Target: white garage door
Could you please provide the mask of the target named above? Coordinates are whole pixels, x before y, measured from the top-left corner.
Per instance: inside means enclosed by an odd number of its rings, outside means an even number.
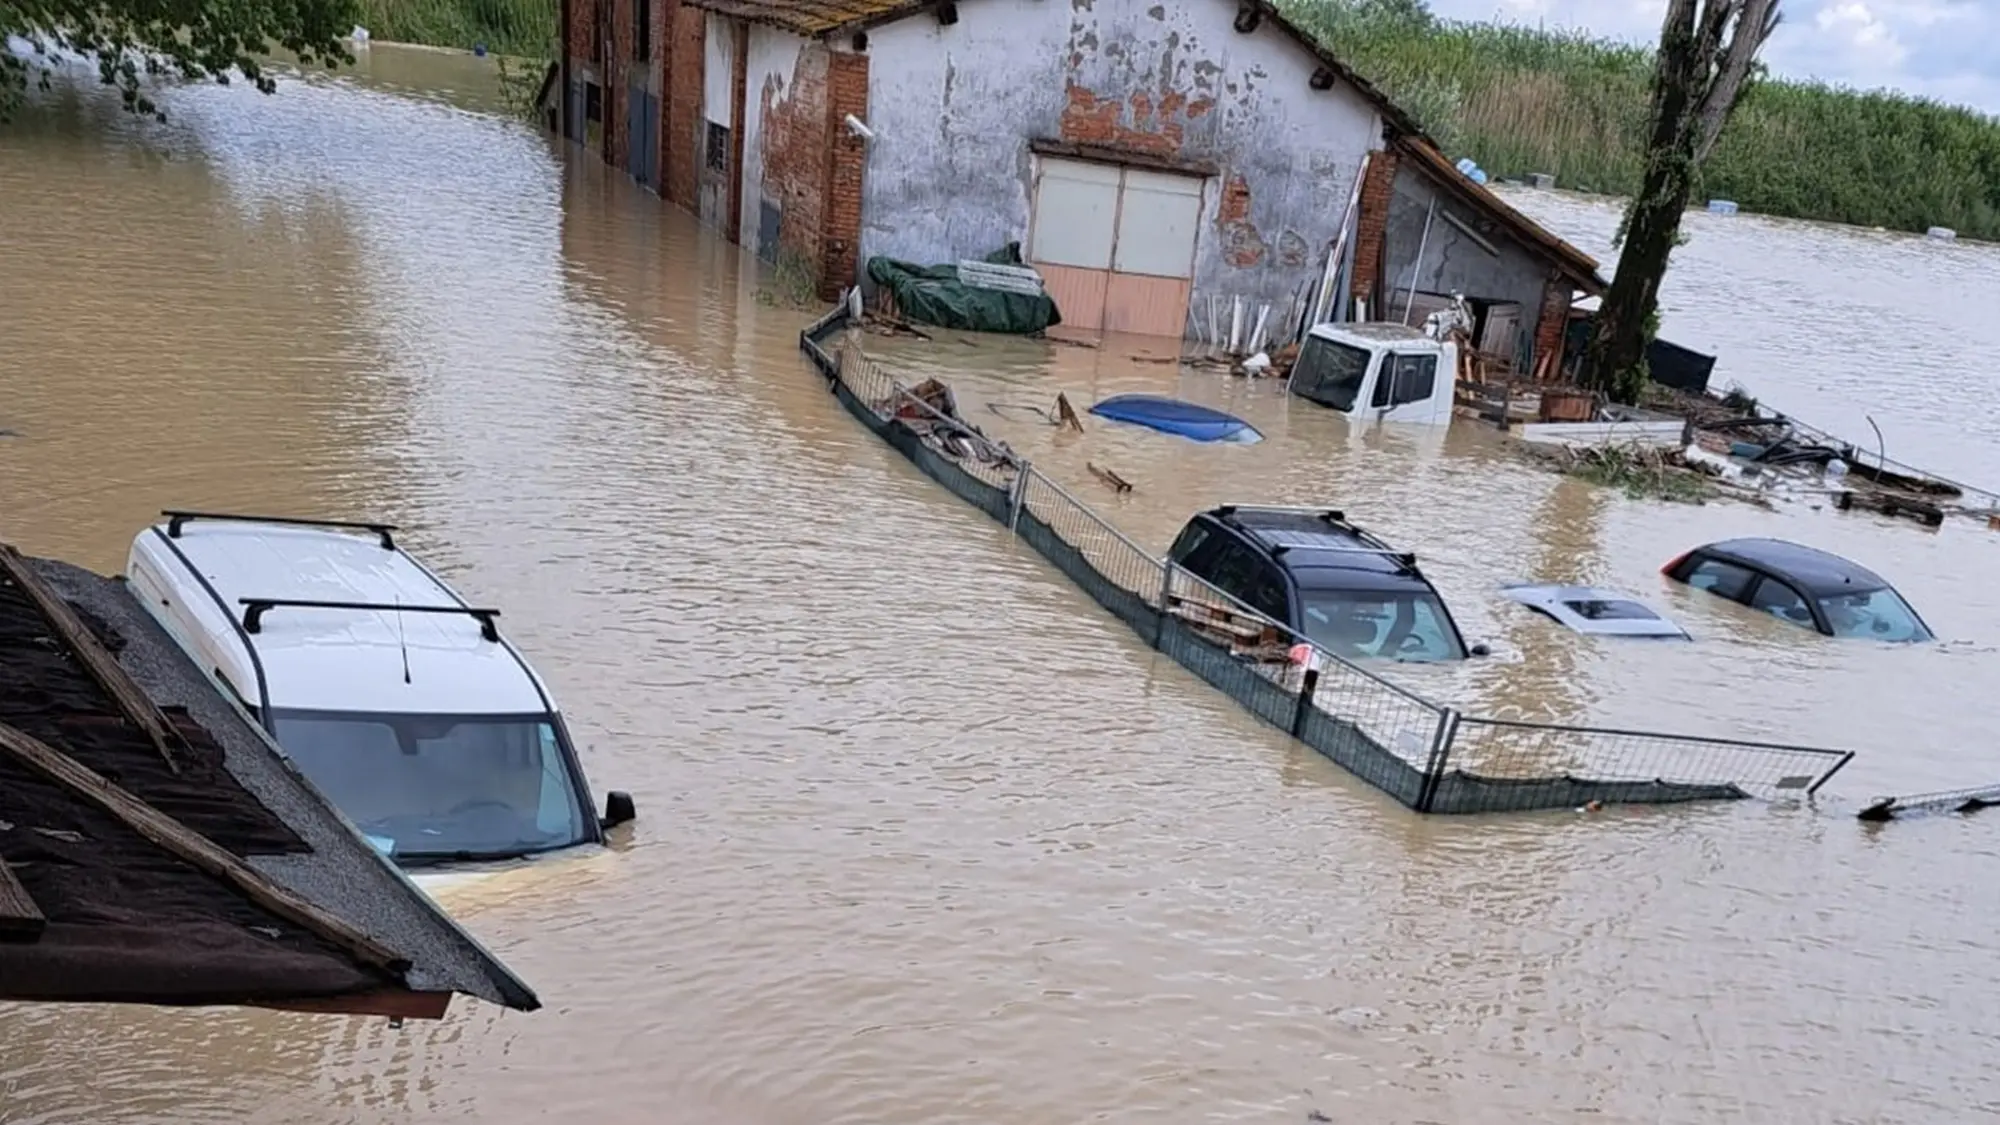
[[[1042,273],[1067,325],[1085,329],[1178,337],[1183,335],[1204,185],[1200,177],[1053,157],[1040,157],[1036,184],[1029,258]]]

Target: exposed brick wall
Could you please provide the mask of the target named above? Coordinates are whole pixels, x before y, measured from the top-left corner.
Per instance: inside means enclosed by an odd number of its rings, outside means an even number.
[[[661,148],[663,165],[662,194],[668,200],[691,211],[699,206],[698,190],[701,162],[706,12],[674,0],[668,0],[664,6],[668,28],[664,61],[662,123],[665,135]]]
[[[671,7],[678,7],[677,0],[651,0],[649,38],[651,56],[647,63],[649,87],[656,99],[654,118],[655,136],[652,141],[653,166],[647,179],[663,197],[666,193],[663,185],[666,168],[666,142],[668,138],[666,103],[665,66],[671,43],[669,33],[672,20]]]
[[[563,34],[568,55],[572,58],[589,62],[596,58],[595,33],[595,0],[572,0],[567,7],[569,23]]]
[[[725,236],[732,242],[741,244],[741,223],[744,191],[743,174],[744,135],[747,113],[748,24],[738,20],[734,25],[732,56],[733,83],[731,95],[730,144],[728,168],[727,210],[723,225]]]
[[[1573,281],[1560,275],[1554,275],[1546,283],[1534,337],[1534,353],[1533,362],[1538,368],[1544,361],[1544,357],[1553,353],[1560,356],[1566,334],[1576,290]],[[1553,378],[1559,373],[1552,371],[1548,374]]]
[[[604,86],[604,160],[620,169],[625,166],[629,140],[627,133],[629,120],[628,104],[635,7],[634,0],[608,0],[609,34],[603,37],[606,53],[602,69]]]
[[[1204,96],[1190,100],[1176,90],[1159,95],[1143,90],[1131,93],[1127,99],[1101,97],[1097,92],[1072,81],[1067,85],[1065,106],[1059,123],[1060,139],[1068,143],[1113,148],[1160,157],[1172,157],[1180,155],[1187,121],[1205,116],[1214,106],[1213,100]]]
[[[830,155],[823,218],[823,239],[818,296],[823,300],[836,300],[841,290],[854,284],[858,273],[866,144],[844,126],[848,114],[866,122],[869,109],[869,58],[865,54],[833,53],[829,58],[826,139]]]
[[[1351,296],[1370,301],[1369,315],[1378,318],[1386,312],[1373,297],[1382,266],[1384,241],[1389,218],[1399,160],[1395,152],[1386,150],[1373,153],[1369,161],[1361,192],[1352,275]]]
[[[832,152],[827,131],[830,106],[828,88],[831,54],[823,45],[814,44],[801,51],[787,87],[778,90],[774,81],[759,91],[762,126],[760,140],[764,195],[776,201],[781,213],[778,241],[780,253],[798,258],[818,269],[823,255],[823,217]]]

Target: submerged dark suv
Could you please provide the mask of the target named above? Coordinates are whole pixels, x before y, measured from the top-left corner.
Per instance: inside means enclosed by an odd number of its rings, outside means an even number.
[[[1412,661],[1458,660],[1485,653],[1485,645],[1469,649],[1444,603],[1409,553],[1400,552],[1345,519],[1340,511],[1227,505],[1194,516],[1169,551],[1172,562],[1311,640],[1319,649],[1349,660],[1379,658]]]

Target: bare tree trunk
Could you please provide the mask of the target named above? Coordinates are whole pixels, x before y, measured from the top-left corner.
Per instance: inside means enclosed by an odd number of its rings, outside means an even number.
[[[1581,384],[1621,402],[1635,402],[1647,383],[1646,350],[1652,338],[1660,285],[1676,244],[1698,167],[1742,93],[1754,57],[1780,18],[1775,0],[1671,0],[1666,16],[1654,74],[1647,162],[1642,183],[1627,212],[1618,268],[1598,314],[1581,364]]]

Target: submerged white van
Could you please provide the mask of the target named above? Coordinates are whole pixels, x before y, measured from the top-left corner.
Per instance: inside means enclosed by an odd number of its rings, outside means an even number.
[[[195,659],[214,674],[314,785],[380,849],[405,868],[519,858],[602,841],[604,831],[635,816],[630,796],[612,791],[599,818],[560,711],[542,681],[497,628],[498,610],[472,606],[397,544],[390,525],[167,510],[133,541],[126,572],[133,593]]]

